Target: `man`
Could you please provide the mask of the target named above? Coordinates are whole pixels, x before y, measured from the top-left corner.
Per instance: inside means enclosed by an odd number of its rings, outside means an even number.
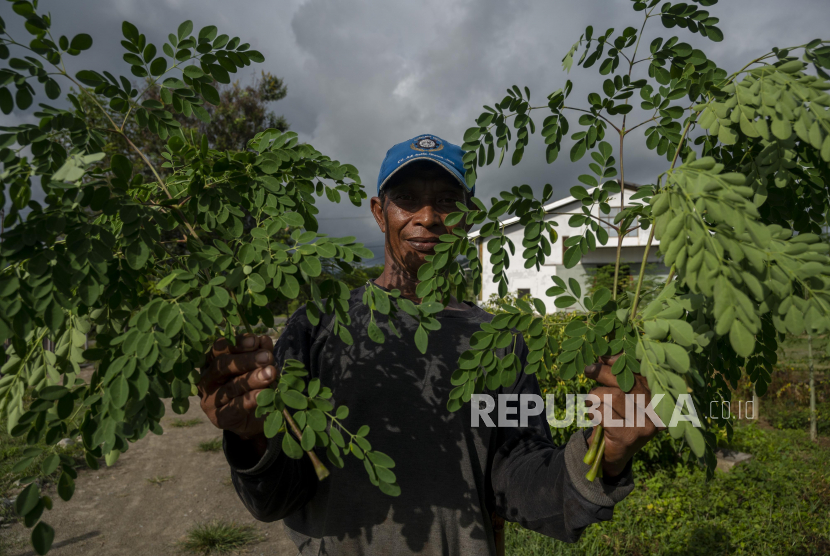
[[[574,543],[587,525],[612,518],[613,507],[633,489],[631,458],[655,433],[654,424],[607,429],[602,478],[590,483],[584,478],[589,466],[581,461],[587,450],[588,433],[578,430],[565,446],[554,446],[544,415],[530,416],[527,427],[471,427],[471,403],[453,414],[446,410],[451,376],[473,333],[493,317],[472,304],[454,300],[436,316],[442,329],[429,335],[429,351],[423,356],[414,345],[415,320],[399,311],[395,324],[402,337],[391,335],[384,315],[373,315],[387,336],[383,345],[372,342],[365,331],[371,314],[361,301],[365,286],[353,291],[350,300],[352,347],[329,333],[330,318],[313,327],[302,308],[292,315],[275,347],[267,337],[243,337],[235,348],[223,340],[216,342],[199,388],[204,412],[224,433],[224,447],[237,493],[256,519],[267,521],[281,520],[302,554],[429,554],[496,554],[491,513],[549,536]],[[375,285],[388,290],[395,288],[416,304],[417,271],[443,235],[449,231],[443,219],[475,193],[466,189],[461,149],[434,136],[423,135],[390,148],[379,172],[378,196],[371,199],[371,211],[385,238],[385,266]],[[281,452],[281,438],[265,439],[262,420],[255,418],[256,395],[276,378],[281,362],[288,358],[301,360],[313,376],[332,389],[335,402],[351,408],[346,427],[370,426],[369,442],[393,458],[401,496],[388,497],[371,485],[361,463],[348,457],[344,469],[332,469],[331,476],[319,483],[307,457],[294,461]],[[586,373],[604,385],[593,393],[612,395],[611,410],[617,419],[625,417],[624,396],[610,370],[613,359],[586,368]],[[513,385],[489,394],[541,394],[535,375],[520,374]],[[499,351],[502,357],[510,350],[525,360],[528,351],[520,336],[515,345]],[[650,396],[645,382],[640,376],[633,392]]]

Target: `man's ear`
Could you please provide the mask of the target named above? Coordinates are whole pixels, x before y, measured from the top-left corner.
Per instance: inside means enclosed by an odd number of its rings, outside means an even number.
[[[382,203],[379,197],[372,197],[370,201],[370,209],[375,220],[380,229],[381,233],[386,233],[386,229],[385,220],[383,213],[383,208]]]

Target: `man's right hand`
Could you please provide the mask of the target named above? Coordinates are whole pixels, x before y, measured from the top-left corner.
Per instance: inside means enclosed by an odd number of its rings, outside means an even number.
[[[241,335],[237,337],[235,347],[223,338],[217,340],[207,358],[198,387],[202,409],[212,423],[218,428],[232,432],[244,439],[255,441],[258,452],[263,453],[266,440],[263,431],[264,418],[255,417],[257,395],[277,378],[278,374],[273,364],[273,340],[268,336]]]

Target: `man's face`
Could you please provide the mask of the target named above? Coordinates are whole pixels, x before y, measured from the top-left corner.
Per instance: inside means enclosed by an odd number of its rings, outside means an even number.
[[[386,255],[392,257],[397,264],[411,275],[416,275],[419,268],[425,261],[424,256],[435,253],[434,248],[439,242],[439,236],[448,233],[452,228],[445,227],[443,222],[448,214],[458,211],[457,202],[465,203],[465,194],[460,184],[439,167],[435,172],[421,173],[405,178],[386,192],[385,206],[381,206],[380,198],[374,197],[371,201],[371,210],[381,230],[386,236]]]

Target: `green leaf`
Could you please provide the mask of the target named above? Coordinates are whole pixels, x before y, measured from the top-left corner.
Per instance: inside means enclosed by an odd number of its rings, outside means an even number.
[[[582,256],[582,252],[578,244],[568,248],[565,252],[563,256],[563,261],[565,268],[569,269],[575,267],[580,261]]]
[[[221,66],[217,64],[212,64],[207,67],[210,73],[217,82],[224,84],[230,84],[230,78],[228,72]]]
[[[34,509],[39,500],[39,492],[36,483],[30,483],[17,497],[14,504],[15,511],[20,517],[24,516]]]
[[[282,448],[283,452],[290,457],[294,459],[299,459],[303,457],[304,453],[301,447],[289,432],[283,435]]]
[[[42,471],[44,475],[51,475],[57,468],[60,463],[60,456],[57,454],[52,454],[45,459],[42,464]]]
[[[62,500],[67,501],[71,499],[75,489],[75,484],[73,479],[67,472],[63,472],[58,480],[57,489],[58,494]]]
[[[179,25],[177,32],[177,36],[180,41],[191,34],[193,29],[193,24],[191,20],[187,20]]]
[[[428,339],[427,334],[425,330],[422,325],[419,325],[414,336],[415,343],[418,350],[423,354],[425,354],[427,349],[428,343]]]
[[[54,539],[55,533],[54,529],[46,523],[41,521],[33,528],[31,535],[31,542],[35,552],[39,555],[44,555],[48,553],[52,545]]]
[[[130,267],[136,270],[143,268],[149,257],[150,253],[150,249],[144,242],[139,239],[130,244],[125,251],[125,256]]]
[[[570,188],[570,195],[579,200],[584,198],[589,197],[589,193],[584,187],[580,186],[574,186]]]
[[[132,175],[132,164],[126,156],[117,153],[112,155],[111,160],[111,169],[117,178],[130,182]]]
[[[692,326],[687,322],[679,320],[668,320],[672,339],[679,345],[686,347],[691,346],[694,340],[694,332]]]
[[[377,451],[373,451],[366,454],[369,459],[376,465],[389,469],[395,468],[395,463],[392,458],[385,454]]]
[[[291,275],[285,275],[284,282],[280,288],[282,294],[289,299],[295,299],[299,295],[300,287],[299,283],[295,277]]]
[[[573,278],[568,278],[568,282],[570,289],[574,295],[578,298],[579,297],[581,297],[581,288],[578,282]]]
[[[264,433],[267,438],[272,438],[278,434],[283,425],[284,421],[282,413],[278,411],[271,412],[266,419],[264,425]]]
[[[167,62],[166,58],[160,56],[151,62],[149,67],[151,76],[158,76],[164,74],[167,70]],[[202,84],[203,93],[204,95],[204,88],[211,85],[206,84]]]
[[[666,358],[667,361],[672,368],[679,373],[684,373],[688,371],[690,366],[690,361],[688,353],[684,348],[678,345],[670,343],[663,343],[662,346],[665,352]]]
[[[286,391],[281,391],[280,396],[285,405],[294,409],[306,409],[308,405],[307,397],[295,390],[288,390]]]
[[[381,344],[385,342],[385,337],[380,328],[376,325],[374,321],[370,321],[367,332],[370,339],[376,343]]]
[[[314,446],[316,442],[316,435],[311,426],[307,426],[303,432],[301,440],[301,446],[303,450],[307,451],[311,450]]]
[[[122,24],[122,33],[124,37],[133,42],[137,42],[139,39],[139,34],[138,30],[135,25],[129,22],[125,21]]]
[[[43,87],[48,98],[53,100],[58,98],[60,96],[61,90],[60,86],[56,81],[52,79],[48,79]]]
[[[93,45],[93,40],[91,36],[87,34],[83,33],[77,35],[71,40],[70,47],[72,49],[81,50],[81,51],[89,49]]]
[[[204,76],[205,74],[200,68],[194,65],[191,65],[184,68],[183,73],[188,77],[194,79],[198,79]]]
[[[580,320],[573,320],[566,326],[564,332],[567,336],[572,337],[578,337],[582,336],[587,332],[588,328],[584,322]]]
[[[685,437],[696,457],[700,458],[704,456],[705,448],[705,443],[703,435],[699,429],[693,426],[689,426],[689,423],[685,428]]]
[[[743,357],[747,357],[754,351],[755,339],[751,333],[739,320],[735,319],[732,324],[729,335],[730,343],[737,354]]]
[[[559,296],[555,299],[554,303],[557,308],[564,308],[572,306],[576,301],[576,299],[570,296]]]
[[[624,371],[621,374],[617,375],[617,381],[620,388],[625,392],[629,392],[633,387],[635,383],[635,379],[633,373],[629,367],[626,367]]]
[[[274,401],[276,393],[272,388],[266,388],[257,394],[256,400],[257,406],[270,406]]]
[[[84,84],[90,86],[94,87],[100,84],[105,82],[105,80],[102,76],[95,72],[87,70],[83,70],[76,73],[76,78]]]
[[[722,32],[719,28],[712,26],[705,27],[706,31],[706,36],[711,40],[715,42],[720,42],[723,40],[724,36]],[[697,454],[699,458],[702,457],[702,451],[701,454]]]
[[[0,90],[0,109],[3,113],[7,115],[11,113],[14,108],[14,103],[13,98],[8,88],[2,87]]]
[[[320,261],[317,257],[311,256],[307,256],[303,258],[300,264],[300,268],[309,276],[316,277],[320,275],[322,271],[322,266]]]
[[[389,484],[381,480],[378,482],[379,488],[384,494],[395,497],[399,496],[401,492],[401,488],[396,484]]]

